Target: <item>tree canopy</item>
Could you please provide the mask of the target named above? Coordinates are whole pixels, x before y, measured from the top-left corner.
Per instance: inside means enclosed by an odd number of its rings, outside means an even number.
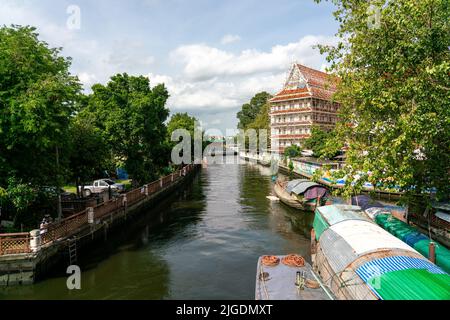
[[[315,157],[331,159],[337,155],[343,146],[343,144],[336,139],[336,134],[334,130],[328,131],[323,130],[317,126],[313,126],[311,132],[311,136],[303,141],[303,147],[313,151]]]
[[[92,87],[93,92],[89,99],[89,104],[83,111],[83,116],[88,118],[93,117],[94,124],[100,130],[104,139],[109,145],[115,156],[116,162],[120,167],[122,163],[136,184],[148,182],[157,178],[162,168],[167,165],[170,155],[166,139],[167,129],[164,123],[168,117],[169,111],[165,106],[169,95],[164,85],[158,85],[151,89],[149,79],[143,76],[135,77],[125,73],[114,75],[106,85],[97,84]]]
[[[327,53],[332,71],[341,78],[335,98],[341,103],[341,120],[337,127],[338,139],[345,141],[349,147],[346,169],[351,181],[358,171],[371,172],[363,177],[373,183],[394,181],[404,192],[425,194],[434,189],[438,198],[443,199],[449,196],[450,148],[450,53],[448,46],[450,42],[450,4],[448,0],[407,0],[385,1],[332,0],[337,8],[334,14],[340,25],[337,35],[340,42],[335,46],[322,46],[321,51]],[[348,184],[349,192],[354,187]]]
[[[271,95],[265,91],[256,94],[250,101],[249,103],[245,103],[237,114],[238,121],[238,129],[247,129],[253,123],[260,113],[263,108],[271,97]],[[264,121],[264,119],[260,119],[260,121]]]
[[[241,110],[237,114],[237,118],[239,119],[238,128],[245,131],[251,129],[255,130],[256,134],[255,139],[257,144],[260,144],[260,130],[266,130],[267,136],[266,138],[267,142],[267,146],[265,141],[261,141],[264,143],[262,146],[270,147],[270,141],[269,137],[270,133],[270,116],[269,118],[270,105],[268,101],[272,96],[266,92],[260,92],[255,95],[250,101],[250,102],[243,105]],[[243,136],[244,140],[245,148],[249,148],[249,138],[251,137]]]
[[[103,135],[100,130],[93,125],[91,120],[83,117],[75,117],[70,125],[69,166],[71,175],[70,176],[75,183],[77,188],[77,194],[82,196],[78,187],[90,180],[104,170],[111,168],[113,160],[112,159],[112,155]]]
[[[300,147],[296,145],[291,145],[284,150],[284,154],[286,157],[293,158],[297,157],[301,155],[301,151],[302,151]]]
[[[70,59],[60,56],[60,49],[54,48],[49,48],[45,42],[39,40],[35,28],[29,27],[13,26],[0,28],[0,185],[6,185],[9,177],[13,176],[19,179],[39,185],[53,184],[57,180],[55,155],[57,147],[62,147],[67,143],[70,117],[75,111],[81,88],[78,79],[69,73]]]
[[[177,113],[173,114],[169,121],[167,125],[167,128],[169,140],[173,132],[178,129],[183,129],[187,130],[190,134],[193,139],[194,137],[195,123],[197,120],[195,117],[191,116],[187,113]]]
[[[163,84],[150,88],[149,78],[141,76],[130,76],[125,73],[114,75],[106,85],[97,84],[92,87],[92,94],[86,96],[77,77],[70,74],[71,58],[61,57],[61,48],[50,48],[47,43],[40,40],[35,28],[18,26],[0,28],[0,205],[4,217],[13,218],[16,226],[23,224],[30,226],[35,225],[44,213],[56,214],[56,197],[63,182],[75,181],[78,185],[98,177],[102,172],[124,166],[136,185],[157,179],[167,168],[170,156],[170,145],[167,140],[167,128],[165,124],[170,111],[165,107],[169,95]],[[186,123],[172,125],[185,127]],[[181,118],[195,119],[186,115]]]

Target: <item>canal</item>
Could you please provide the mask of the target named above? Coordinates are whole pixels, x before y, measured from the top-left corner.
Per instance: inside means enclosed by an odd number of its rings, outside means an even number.
[[[91,250],[82,250],[79,257],[79,264],[82,270],[81,290],[69,291],[66,286],[65,270],[62,266],[31,286],[0,288],[0,299],[254,299],[256,264],[258,257],[265,254],[278,254],[299,253],[309,260],[310,256],[309,227],[312,223],[313,215],[296,211],[278,203],[272,203],[265,197],[271,193],[272,184],[269,168],[249,163],[212,165],[201,170],[187,188],[167,199],[158,206],[108,237],[107,241],[98,243]]]

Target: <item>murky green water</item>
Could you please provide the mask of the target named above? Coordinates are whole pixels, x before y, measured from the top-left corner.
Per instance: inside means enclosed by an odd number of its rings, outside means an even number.
[[[34,285],[10,288],[0,288],[0,299],[254,299],[256,263],[259,255],[270,254],[300,253],[309,259],[309,226],[313,218],[312,214],[305,214],[277,203],[272,203],[265,197],[270,194],[272,185],[269,169],[258,165],[244,164],[211,165],[202,170],[188,188],[168,199],[152,210],[157,213],[158,223],[155,227],[154,213],[129,224],[109,238],[106,243],[99,243],[89,252],[84,251],[80,259],[80,264],[82,271],[81,290],[69,291],[66,286],[65,270],[62,268]]]

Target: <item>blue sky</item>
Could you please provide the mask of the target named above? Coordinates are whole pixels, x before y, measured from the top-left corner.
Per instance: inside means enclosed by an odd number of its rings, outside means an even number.
[[[325,66],[325,58],[311,47],[318,43],[334,43],[337,24],[332,16],[333,6],[327,2],[317,4],[312,0],[165,0],[96,1],[26,0],[0,0],[0,24],[29,24],[37,27],[42,39],[52,46],[64,48],[63,54],[73,58],[72,72],[78,75],[88,92],[93,82],[105,83],[110,76],[119,72],[149,76],[152,85],[163,82],[168,88],[171,95],[168,105],[172,112],[186,111],[198,117],[206,128],[217,128],[225,132],[225,128],[236,128],[236,111],[257,92],[264,90],[274,93],[281,88],[290,64],[295,61],[320,69]]]

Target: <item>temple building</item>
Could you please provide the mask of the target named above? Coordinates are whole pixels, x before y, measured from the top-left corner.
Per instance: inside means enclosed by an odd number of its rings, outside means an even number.
[[[338,103],[332,101],[332,96],[336,90],[335,81],[331,76],[326,73],[298,64],[294,64],[291,69],[283,89],[270,100],[271,138],[272,151],[283,153],[284,149],[294,144],[300,145],[302,140],[310,137],[313,125],[320,127],[324,130],[329,130],[333,128],[337,120],[337,111],[339,107]]]

